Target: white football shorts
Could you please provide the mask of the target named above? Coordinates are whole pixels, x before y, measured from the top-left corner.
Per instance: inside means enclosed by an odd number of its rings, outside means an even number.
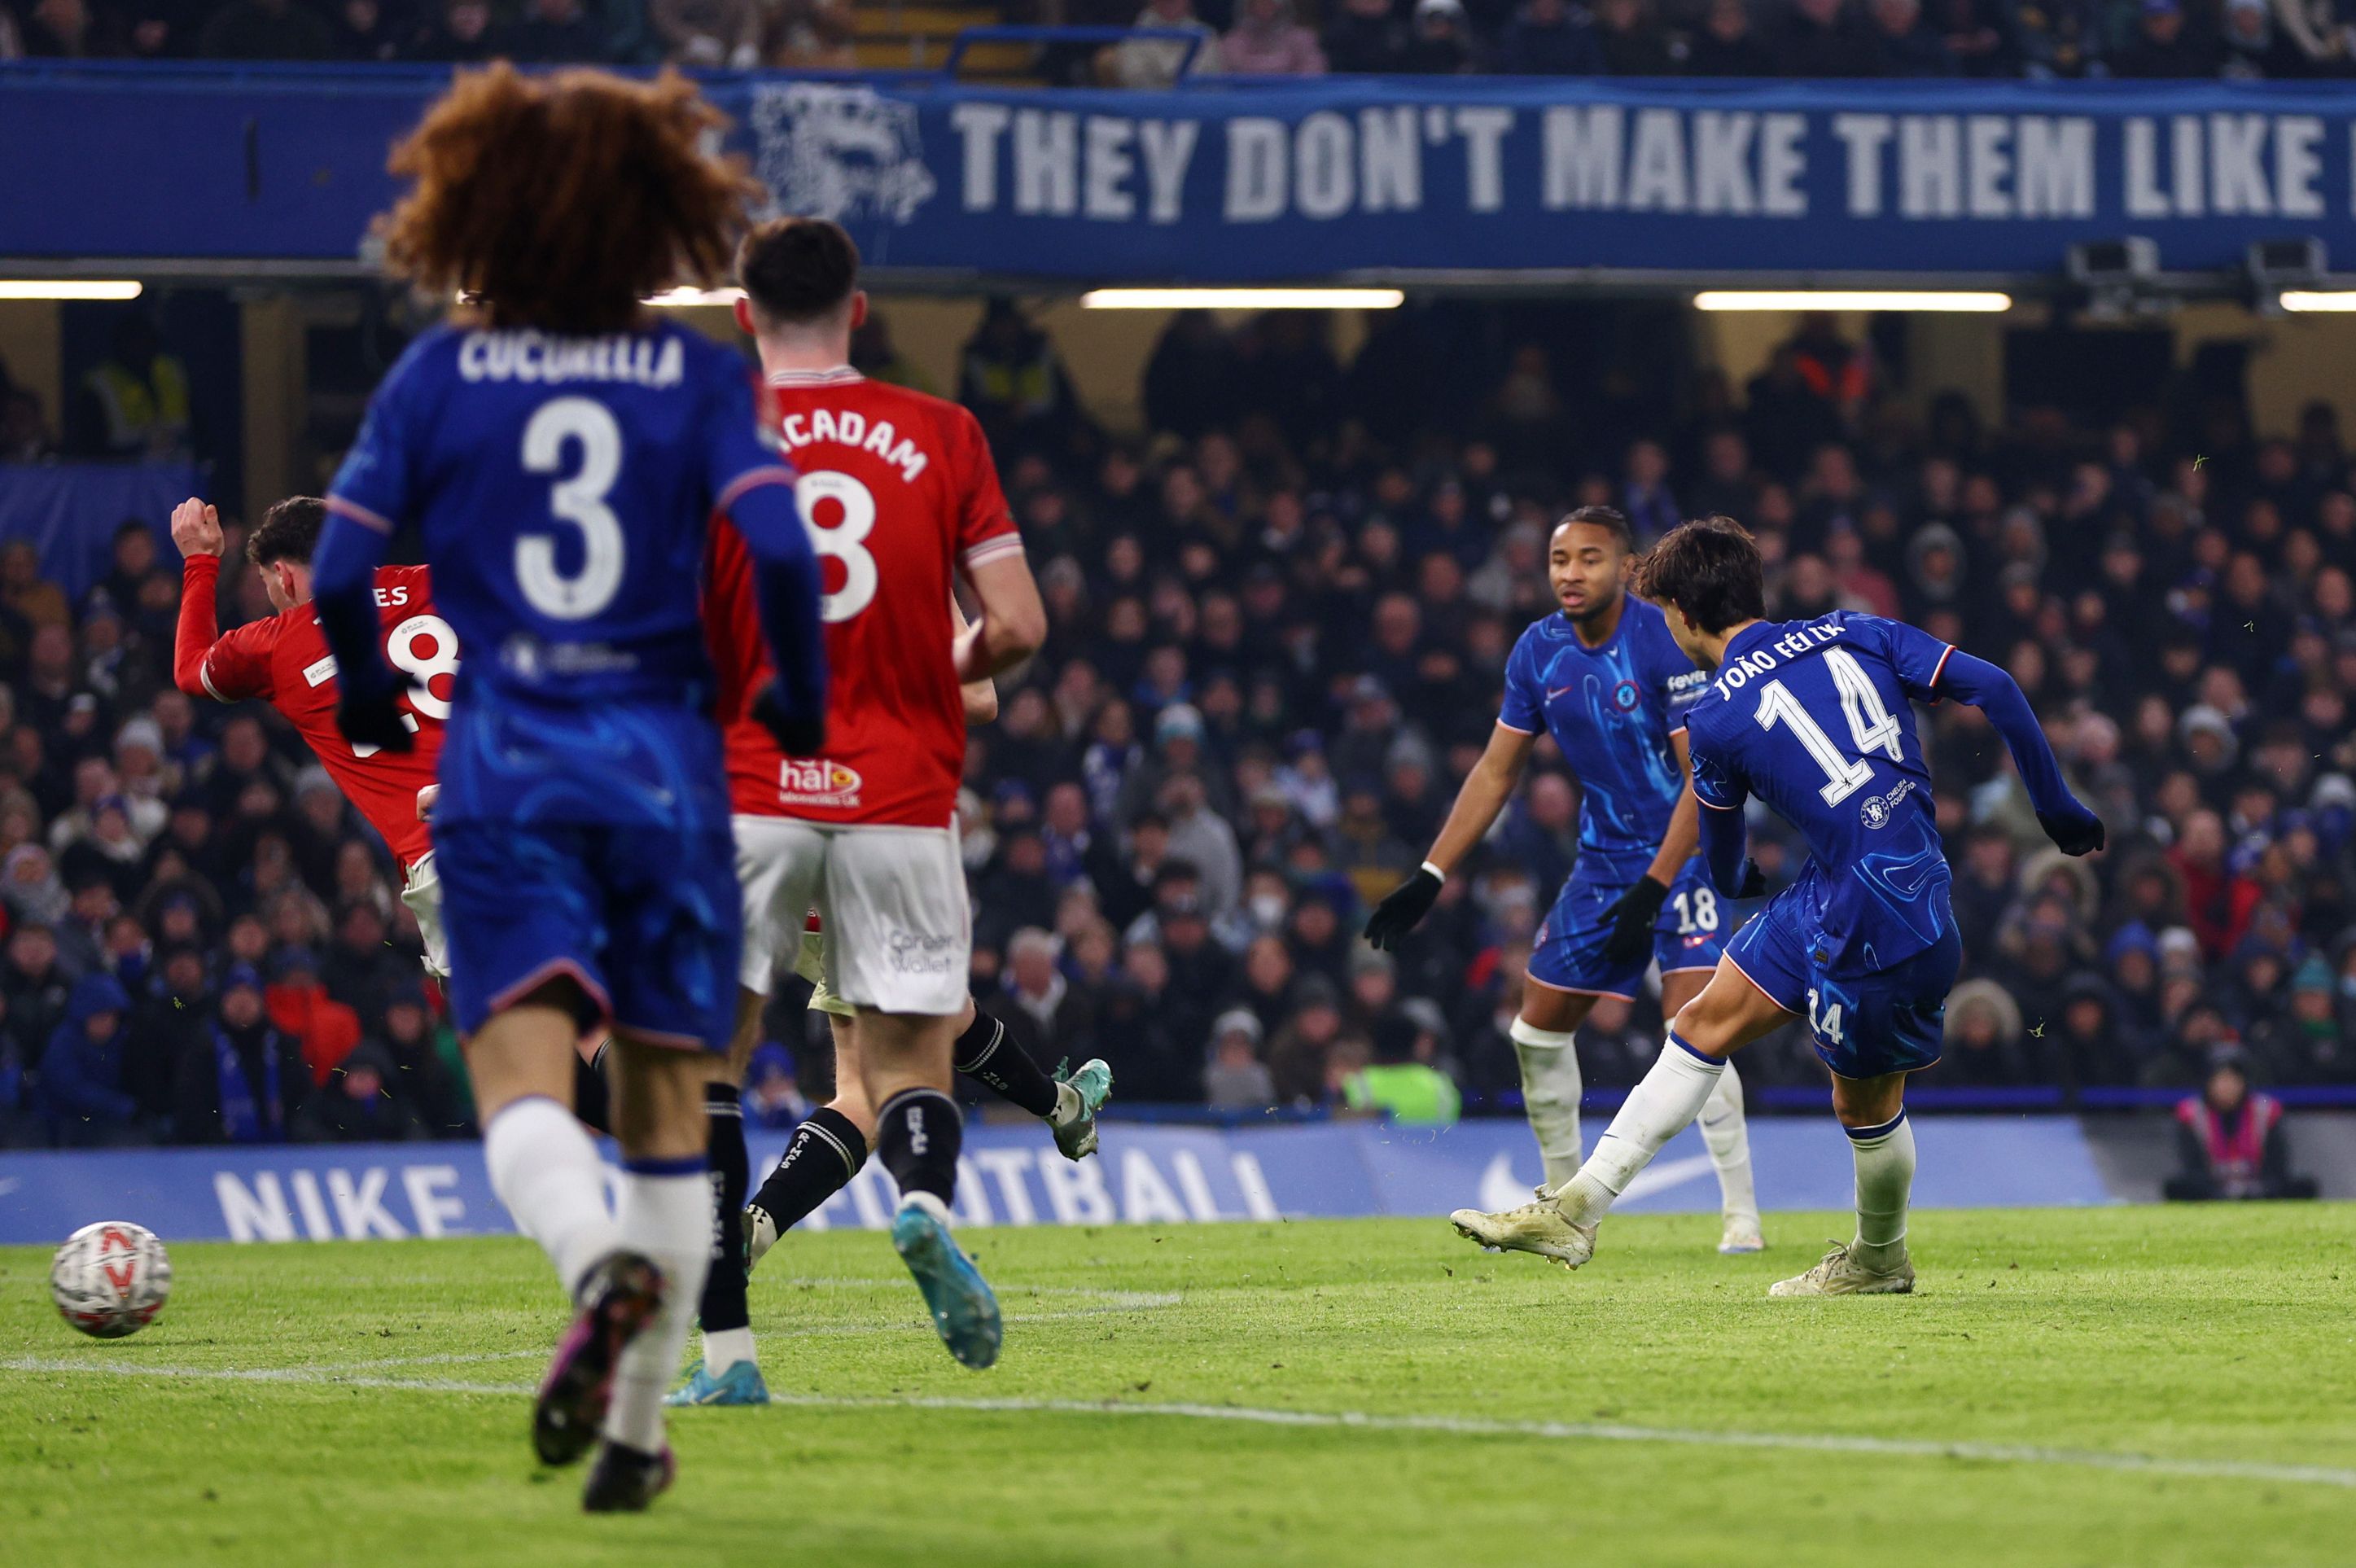
[[[821,973],[826,989],[842,1003],[888,1013],[941,1016],[961,1012],[968,991],[972,931],[964,875],[955,828],[829,824],[780,817],[737,815],[732,819],[744,905],[744,938],[739,980],[745,989],[767,995],[777,959],[789,950],[801,954],[808,912],[818,909],[823,930]]]
[[[429,852],[409,867],[401,899],[415,918],[423,948],[423,962],[428,974],[439,981],[446,981],[450,974],[446,932],[442,913],[441,890],[433,851]]]

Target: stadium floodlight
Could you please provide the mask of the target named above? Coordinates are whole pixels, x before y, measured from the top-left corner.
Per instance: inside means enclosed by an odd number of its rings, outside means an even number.
[[[744,296],[743,290],[732,286],[713,289],[680,286],[646,297],[645,304],[662,308],[731,306]]]
[[[1352,287],[1290,288],[1258,287],[1142,288],[1101,288],[1083,294],[1080,303],[1085,309],[1218,309],[1245,310],[1299,309],[1390,309],[1401,306],[1406,295],[1396,288]]]
[[[142,283],[131,280],[51,279],[0,279],[0,300],[37,301],[127,301],[138,298],[144,290]]]
[[[1714,312],[1766,312],[1827,311],[2000,313],[2011,309],[2011,296],[1996,291],[1794,289],[1790,290],[1708,290],[1697,293],[1692,303],[1699,310]]]
[[[2293,313],[2356,313],[2356,289],[2337,290],[2286,290],[2278,296],[2282,310]]]

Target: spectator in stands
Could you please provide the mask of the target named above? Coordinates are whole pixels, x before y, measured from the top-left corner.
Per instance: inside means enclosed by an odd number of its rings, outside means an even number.
[[[77,456],[122,460],[184,457],[190,453],[191,410],[186,365],[165,347],[155,323],[144,308],[126,308],[114,324],[107,356],[81,378],[69,424],[69,445]],[[325,25],[308,12],[301,13],[306,24],[325,38]],[[239,5],[262,5],[270,0],[239,0]],[[235,6],[215,21],[240,15]],[[316,54],[292,58],[324,58]]]
[[[608,59],[610,51],[609,30],[581,0],[531,0],[520,18],[498,33],[499,52],[521,63],[588,63]]]
[[[1245,0],[1237,25],[1221,39],[1220,51],[1224,69],[1234,75],[1322,76],[1328,66],[1314,32],[1297,21],[1290,0]]]
[[[409,52],[411,58],[444,63],[462,64],[485,62],[503,52],[492,26],[492,16],[488,0],[443,0],[436,18],[423,33]]]
[[[1408,52],[1408,28],[1396,14],[1392,0],[1344,0],[1328,13],[1323,50],[1333,71],[1365,74],[1391,74],[1404,70]]]
[[[1991,979],[1963,981],[1949,996],[1944,1021],[1944,1052],[1930,1082],[1967,1087],[1992,1087],[2025,1083],[2034,1079],[2022,1048],[2022,1009],[2007,990]]]
[[[1672,75],[1678,70],[1657,18],[1652,14],[1645,0],[1596,0],[1594,34],[1606,73],[1617,77],[1648,77]]]
[[[1134,90],[1166,90],[1176,82],[1183,68],[1187,74],[1219,74],[1225,68],[1219,38],[1196,14],[1193,0],[1149,0],[1131,26],[1139,28],[1201,34],[1190,62],[1188,59],[1189,43],[1177,39],[1132,38],[1112,47],[1104,56],[1100,66],[1112,84]]]
[[[1060,358],[1045,334],[1035,328],[1012,299],[995,295],[987,303],[981,322],[960,355],[959,400],[978,416],[993,445],[1003,450],[1066,451],[1084,420]]]
[[[1694,76],[1758,78],[1774,73],[1774,56],[1753,30],[1748,0],[1708,0],[1699,29],[1691,37],[1684,67],[1686,73]],[[1748,507],[1733,515],[1749,516]]]
[[[121,983],[110,972],[86,974],[73,988],[63,1019],[53,1031],[39,1063],[38,1101],[53,1143],[60,1146],[108,1146],[146,1141],[139,1119],[139,1101],[127,1090],[123,1072],[130,1000]]]
[[[102,13],[94,15],[84,0],[35,0],[27,9],[21,24],[21,50],[27,58],[96,58],[122,53],[118,39],[112,37],[111,17]]]
[[[1774,48],[1775,74],[1787,77],[1849,78],[1873,76],[1878,59],[1873,42],[1858,25],[1846,0],[1794,0]]]
[[[2109,58],[2110,74],[2120,79],[2173,79],[2213,76],[2218,72],[2222,53],[2213,41],[2188,24],[2179,0],[2141,0],[2136,38]]]
[[[1526,0],[1505,28],[1496,49],[1496,68],[1501,73],[1591,77],[1604,71],[1604,59],[1596,38],[1596,28],[1585,13],[1574,10],[1569,0]]]
[[[1454,1124],[1461,1112],[1461,1096],[1453,1082],[1432,1064],[1439,1040],[1404,1006],[1387,1013],[1376,1023],[1369,1037],[1367,1061],[1344,1079],[1344,1101],[1351,1110],[1374,1112],[1402,1126],[1445,1126]]]
[[[1411,74],[1448,75],[1470,73],[1476,68],[1472,41],[1462,0],[1416,0],[1410,34],[1399,70]]]
[[[220,59],[318,60],[335,58],[335,39],[326,22],[312,10],[291,0],[231,0],[202,27],[197,51],[202,58]]]
[[[330,25],[334,37],[334,51],[337,58],[358,61],[382,63],[399,58],[407,39],[381,0],[344,0],[334,10]]]
[[[706,68],[749,69],[759,63],[761,25],[759,10],[753,0],[648,0],[648,19],[668,59],[679,64]]]
[[[2244,1059],[2237,1050],[2226,1049],[2215,1055],[2201,1092],[2178,1104],[2179,1171],[2163,1184],[2170,1200],[2312,1198],[2319,1193],[2315,1179],[2292,1173],[2281,1104],[2269,1095],[2251,1090]]]
[[[1949,48],[1946,38],[1924,16],[1921,0],[1869,0],[1869,15],[1877,57],[1875,75],[1889,78],[1935,78],[1958,75],[1958,63]]]
[[[266,1010],[261,977],[250,966],[235,965],[224,974],[202,1046],[179,1058],[174,1123],[177,1140],[185,1143],[284,1144],[295,1134],[295,1118],[313,1090],[312,1078],[293,1036],[274,1026]]]
[[[1275,1085],[1267,1066],[1256,1054],[1264,1034],[1260,1020],[1249,1008],[1236,1008],[1219,1016],[1213,1025],[1210,1059],[1205,1070],[1205,1102],[1214,1111],[1242,1112],[1261,1111],[1276,1103]]]

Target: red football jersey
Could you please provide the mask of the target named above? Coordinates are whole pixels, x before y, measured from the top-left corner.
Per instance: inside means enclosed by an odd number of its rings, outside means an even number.
[[[417,792],[434,783],[459,655],[455,632],[433,609],[428,570],[422,566],[386,566],[376,573],[376,596],[389,662],[423,686],[402,698],[417,743],[407,754],[384,753],[348,743],[336,725],[336,669],[311,605],[303,605],[215,637],[219,557],[200,555],[187,558],[175,663],[176,683],[187,693],[230,703],[251,697],[266,701],[290,721],[342,791],[391,847],[405,867],[432,849],[427,825],[417,819]]]
[[[825,572],[824,621],[830,674],[826,756],[788,759],[748,709],[773,672],[755,610],[748,548],[725,523],[713,528],[705,616],[719,671],[733,807],[737,812],[831,822],[945,827],[951,822],[965,758],[965,723],[953,658],[952,573],[1023,548],[978,422],[959,405],[867,378],[847,369],[772,377],[787,455],[800,472],[796,497]]]

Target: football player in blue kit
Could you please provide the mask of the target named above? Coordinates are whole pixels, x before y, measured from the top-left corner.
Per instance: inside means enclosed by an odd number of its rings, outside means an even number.
[[[1631,540],[1625,518],[1607,506],[1573,510],[1555,529],[1549,544],[1548,580],[1561,608],[1527,628],[1508,658],[1500,715],[1483,756],[1467,778],[1422,869],[1382,901],[1365,928],[1374,946],[1393,949],[1433,905],[1444,878],[1488,832],[1517,786],[1539,732],[1549,733],[1582,788],[1579,857],[1533,947],[1519,1014],[1509,1031],[1518,1059],[1526,1112],[1540,1148],[1547,1191],[1569,1179],[1581,1161],[1580,1107],[1583,1086],[1574,1036],[1600,996],[1633,1001],[1656,961],[1665,1018],[1698,994],[1740,918],[1708,880],[1697,854],[1697,810],[1688,786],[1684,715],[1707,680],[1671,638],[1660,610],[1624,590]],[[1720,1251],[1749,1253],[1763,1247],[1740,1082],[1730,1069],[1700,1120],[1719,1181],[1723,1215]]]
[[[699,582],[711,518],[726,513],[755,550],[762,620],[780,673],[758,708],[790,755],[821,748],[826,685],[817,565],[750,367],[734,349],[652,317],[640,301],[681,278],[723,276],[749,188],[740,171],[700,150],[719,122],[680,78],[639,84],[589,71],[525,78],[501,66],[462,77],[395,154],[392,168],[415,181],[385,228],[389,263],[427,291],[467,299],[456,319],[419,338],[381,384],[327,503],[332,515],[315,555],[315,594],[341,686],[338,724],[356,746],[408,745],[370,584],[395,531],[418,530],[441,612],[465,649],[442,756],[434,833],[452,957],[450,998],[466,1049],[492,1184],[521,1230],[543,1245],[579,1310],[535,1401],[532,1439],[542,1462],[564,1465],[599,1444],[583,1495],[590,1511],[643,1509],[672,1478],[660,1404],[692,1321],[713,1228],[703,1084],[733,1026],[742,915]],[[576,1042],[610,1026],[614,1129],[624,1155],[617,1213],[608,1214],[597,1150],[572,1113]]]
[[[1832,1107],[1853,1144],[1857,1233],[1804,1273],[1770,1288],[1775,1297],[1910,1293],[1914,1280],[1905,1231],[1916,1150],[1902,1102],[1906,1076],[1938,1060],[1944,1007],[1962,957],[1928,776],[1910,703],[1953,698],[1980,709],[2005,741],[2046,832],[2065,854],[2081,856],[2104,847],[2103,822],[2071,793],[2027,699],[2006,671],[1901,623],[1847,610],[1781,624],[1765,621],[1762,562],[1753,539],[1731,520],[1714,516],[1674,529],[1638,566],[1639,588],[1663,607],[1676,642],[1715,677],[1687,715],[1704,856],[1716,886],[1730,889],[1756,870],[1746,859],[1743,804],[1753,795],[1802,832],[1811,855],[1799,878],[1735,936],[1704,991],[1673,1020],[1667,1045],[1575,1176],[1540,1201],[1502,1215],[1459,1215],[1459,1229],[1488,1243],[1535,1251],[1576,1268],[1592,1256],[1598,1224],[1636,1173],[1707,1104],[1734,1050],[1798,1017],[1832,1075]]]

